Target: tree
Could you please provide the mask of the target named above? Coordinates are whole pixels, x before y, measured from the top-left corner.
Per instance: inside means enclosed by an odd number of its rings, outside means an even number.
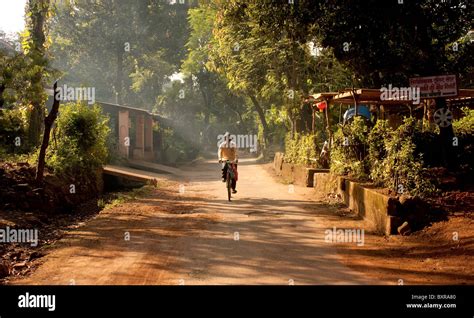
[[[60,101],[56,98],[58,94],[54,94],[54,100],[52,108],[48,115],[44,121],[45,127],[43,136],[43,140],[41,146],[39,154],[35,180],[37,184],[41,184],[43,181],[44,172],[45,164],[46,151],[49,144],[50,137],[50,133],[53,125],[58,115]],[[53,91],[56,92],[57,86],[57,82],[55,82],[53,87]]]
[[[56,17],[51,23],[53,41],[52,52],[54,66],[65,73],[64,81],[72,86],[86,85],[95,87],[100,100],[146,107],[151,110],[157,96],[161,93],[161,86],[169,81],[168,76],[177,71],[185,53],[184,44],[187,38],[186,17],[188,5],[170,5],[163,1],[124,1],[100,0],[94,1],[78,0],[71,4],[67,3],[58,6]]]
[[[202,106],[199,110],[202,114],[202,130],[204,133],[205,143],[210,145],[215,143],[217,135],[226,130],[238,131],[241,133],[249,133],[254,129],[252,120],[247,120],[248,108],[243,98],[234,94],[228,89],[226,79],[224,76],[210,71],[207,66],[209,59],[209,53],[211,49],[212,33],[216,15],[216,8],[208,4],[203,4],[199,7],[190,9],[188,13],[189,28],[191,29],[190,34],[186,47],[188,51],[187,56],[182,65],[182,71],[185,76],[193,79],[194,86],[200,93],[203,102]],[[219,123],[220,131],[215,127],[217,123],[213,122],[213,128],[210,124],[214,117]]]
[[[28,140],[31,146],[36,147],[39,143],[45,110],[44,109],[44,104],[46,97],[43,88],[45,79],[47,72],[47,60],[45,56],[47,43],[46,38],[46,21],[51,15],[49,0],[28,0],[26,11],[27,21],[27,29],[24,35],[23,46],[27,56],[31,61],[31,70],[29,71],[31,80],[31,85],[26,89],[28,90],[31,104],[31,110],[29,115]]]
[[[323,56],[317,56],[310,50],[310,43],[318,48],[316,23],[318,14],[312,1],[296,1],[292,4],[272,2],[233,0],[222,4],[216,0],[218,11],[214,30],[210,64],[215,71],[226,76],[229,88],[238,93],[248,96],[254,105],[261,121],[264,131],[268,130],[265,112],[271,102],[285,107],[285,113],[290,117],[291,131],[300,129],[298,123],[306,122],[305,116],[300,107],[302,98],[318,87],[331,87],[335,89],[343,87],[350,82],[348,74],[333,57],[330,50],[324,50]]]
[[[390,83],[397,86],[407,85],[409,76],[425,76],[448,73],[457,73],[464,84],[466,77],[472,76],[473,68],[474,45],[471,41],[462,40],[472,26],[474,15],[471,2],[463,0],[442,1],[432,0],[404,1],[401,5],[396,1],[386,1],[331,0],[318,2],[321,13],[317,18],[319,38],[323,46],[332,48],[336,57],[352,70],[362,86],[377,87]],[[457,61],[463,61],[462,65]]]

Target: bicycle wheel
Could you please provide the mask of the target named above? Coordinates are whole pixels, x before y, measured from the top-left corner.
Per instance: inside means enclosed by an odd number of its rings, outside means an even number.
[[[231,201],[231,188],[232,180],[231,176],[229,172],[227,172],[226,181],[227,190],[228,196],[228,201]]]

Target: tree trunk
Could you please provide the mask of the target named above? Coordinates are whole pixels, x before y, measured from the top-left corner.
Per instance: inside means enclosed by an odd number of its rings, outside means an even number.
[[[4,104],[4,100],[3,95],[4,92],[6,87],[5,86],[3,83],[1,84],[0,85],[0,108],[2,108]]]
[[[28,137],[28,141],[31,146],[35,147],[39,144],[42,127],[42,121],[44,117],[44,113],[43,102],[41,96],[43,88],[42,82],[43,78],[43,68],[46,64],[44,57],[44,44],[46,40],[46,37],[44,33],[44,26],[47,14],[49,10],[49,0],[29,0],[28,5],[28,9],[31,16],[31,23],[30,28],[32,44],[32,48],[30,54],[35,64],[41,66],[32,77],[31,83],[31,87],[36,89],[39,96],[37,96],[31,101],[32,109],[29,116]]]
[[[254,106],[256,111],[258,114],[263,128],[263,132],[265,143],[268,141],[268,126],[266,121],[264,112],[257,99],[253,94],[249,94],[249,96]]]
[[[41,145],[40,153],[39,154],[35,180],[37,184],[41,184],[43,181],[45,162],[46,151],[49,144],[50,136],[51,129],[57,117],[60,101],[56,98],[56,94],[54,94],[54,100],[53,105],[51,111],[45,119],[44,122],[45,126],[42,144]],[[56,92],[57,82],[55,82],[53,87],[53,91]]]

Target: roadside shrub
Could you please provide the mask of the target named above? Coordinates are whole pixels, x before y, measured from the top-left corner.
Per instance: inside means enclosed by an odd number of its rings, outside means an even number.
[[[454,120],[452,124],[453,126],[454,131],[456,135],[473,135],[474,133],[474,109],[470,109],[467,107],[463,107],[462,110],[464,114],[464,116],[458,120]]]
[[[399,194],[409,194],[413,195],[426,196],[434,193],[436,189],[429,179],[424,176],[424,165],[421,154],[417,154],[414,139],[420,128],[419,123],[413,118],[406,118],[403,124],[394,131],[391,130],[385,122],[377,123],[369,136],[369,154],[371,169],[370,178],[375,184],[387,187],[395,191]]]
[[[370,177],[376,185],[380,186],[384,184],[385,178],[382,164],[387,155],[385,144],[387,140],[391,138],[393,131],[389,125],[388,120],[378,120],[373,128],[370,132],[368,136],[369,153],[368,158],[370,165]]]
[[[6,153],[13,153],[17,154],[26,153],[28,150],[26,139],[26,118],[24,112],[20,109],[0,109],[0,148]],[[18,140],[19,145],[15,144]]]
[[[465,116],[457,120],[453,121],[453,128],[455,135],[458,139],[457,162],[462,170],[467,170],[472,172],[474,168],[472,164],[474,156],[474,109],[470,109],[467,107],[461,108]]]
[[[96,105],[90,107],[82,103],[68,103],[61,106],[59,115],[53,130],[53,135],[50,142],[51,151],[48,151],[47,165],[58,175],[83,180],[92,179],[97,176],[98,172],[103,165],[107,163],[108,159],[107,139],[109,133],[108,118],[101,113],[100,107]]]
[[[305,134],[295,133],[292,139],[288,133],[285,139],[285,162],[304,165],[309,166],[316,166],[318,161],[314,160],[319,157],[318,146],[318,136],[314,134]]]
[[[394,130],[389,126],[388,121],[379,120],[370,131],[367,122],[357,116],[353,122],[342,127],[334,134],[334,140],[331,152],[331,172],[341,175],[348,175],[361,181],[372,180],[375,185],[389,188],[400,194],[407,194],[423,196],[431,195],[436,192],[436,188],[425,175],[424,164],[422,154],[417,151],[416,141],[420,139],[421,133],[420,123],[413,118],[406,118],[401,126]]]
[[[364,180],[368,178],[369,165],[366,159],[368,148],[368,126],[367,121],[360,117],[356,117],[353,122],[350,123],[339,128],[334,135],[333,144],[331,151],[331,163],[330,168],[331,172],[342,175],[348,175],[357,179]]]

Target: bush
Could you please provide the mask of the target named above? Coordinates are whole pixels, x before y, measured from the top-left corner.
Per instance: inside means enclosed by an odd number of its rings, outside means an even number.
[[[160,161],[169,164],[176,164],[176,162],[181,162],[194,159],[198,156],[199,152],[199,148],[194,145],[176,133],[176,130],[169,128],[158,128],[162,135],[163,144],[162,151],[160,154]]]
[[[379,186],[383,185],[385,180],[384,173],[383,169],[381,169],[383,161],[386,157],[387,153],[385,145],[386,141],[390,138],[393,131],[389,125],[388,120],[378,120],[373,128],[369,134],[368,138],[369,150],[368,159],[370,163],[370,176],[374,183]]]
[[[303,134],[295,133],[292,139],[289,133],[285,139],[285,162],[310,166],[317,166],[317,161],[313,160],[318,158],[319,148],[317,145],[318,141],[317,135],[311,134]]]
[[[362,117],[355,117],[353,122],[339,128],[334,135],[333,144],[331,151],[331,164],[330,166],[331,172],[342,175],[348,175],[357,179],[364,180],[368,178],[369,165],[365,159],[367,154],[368,146],[368,123]]]
[[[472,174],[473,168],[472,162],[474,157],[474,110],[465,107],[462,108],[464,115],[461,119],[453,121],[453,128],[455,135],[458,139],[457,156],[457,162],[461,168],[461,170],[469,170]]]
[[[96,177],[102,166],[107,163],[108,159],[107,139],[109,134],[108,117],[102,115],[101,110],[99,106],[90,107],[82,103],[70,103],[61,106],[59,116],[56,123],[50,143],[51,150],[48,152],[47,165],[58,175],[81,180],[91,180]]]
[[[427,177],[425,178],[424,173],[423,162],[421,154],[416,153],[415,137],[420,130],[419,123],[413,118],[406,118],[403,124],[394,131],[389,128],[387,122],[379,121],[369,135],[369,148],[370,176],[376,185],[383,186],[394,190],[399,194],[407,194],[425,196],[434,193],[436,189]]]
[[[353,122],[342,127],[335,133],[333,146],[331,150],[331,172],[342,175],[348,175],[362,181],[371,180],[378,186],[387,187],[399,193],[424,196],[434,193],[436,189],[428,178],[424,176],[424,166],[422,155],[418,153],[415,141],[421,137],[421,125],[413,118],[406,118],[403,124],[394,131],[385,120],[379,120],[369,133],[368,128],[368,123],[360,117],[356,117]]]
[[[2,148],[4,152],[9,153],[14,153],[18,154],[27,152],[28,150],[26,139],[26,119],[25,114],[22,110],[16,109],[4,109],[0,111],[0,148]],[[15,143],[19,140],[19,146]]]
[[[456,136],[471,135],[471,137],[474,133],[474,109],[470,109],[467,107],[463,107],[462,110],[464,114],[464,116],[458,120],[453,121],[453,123],[452,123],[454,131]]]

